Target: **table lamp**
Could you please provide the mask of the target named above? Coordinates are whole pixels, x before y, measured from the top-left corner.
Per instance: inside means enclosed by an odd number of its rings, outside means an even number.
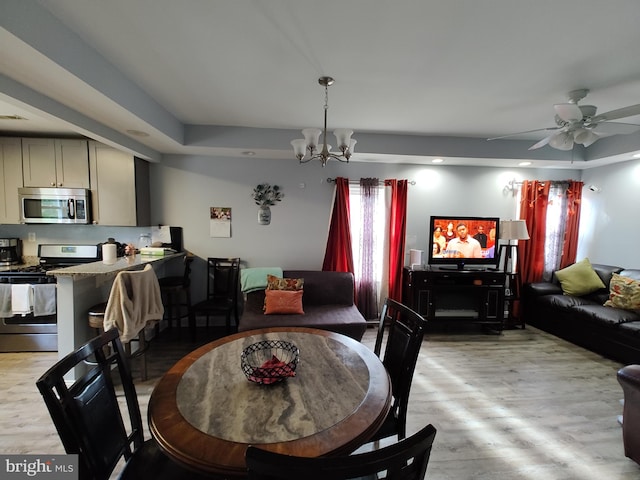
[[[517,260],[515,262],[514,259],[513,250],[517,248],[517,244],[512,244],[511,240],[527,240],[530,238],[528,232],[526,224],[524,220],[509,220],[500,222],[500,227],[499,240],[507,240],[507,244],[500,245],[499,258],[501,262],[504,258],[504,273],[514,273]]]

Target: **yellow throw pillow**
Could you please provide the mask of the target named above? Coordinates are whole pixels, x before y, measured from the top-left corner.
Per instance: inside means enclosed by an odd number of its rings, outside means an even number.
[[[640,281],[614,273],[610,285],[610,291],[609,298],[603,305],[628,310],[640,310]]]
[[[590,260],[586,258],[564,269],[556,271],[555,274],[561,285],[564,294],[569,295],[580,296],[585,295],[606,287],[591,265]]]

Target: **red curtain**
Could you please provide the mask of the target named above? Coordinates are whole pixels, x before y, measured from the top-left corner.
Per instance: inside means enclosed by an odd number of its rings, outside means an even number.
[[[352,249],[350,225],[349,190],[349,182],[347,178],[339,177],[336,180],[335,195],[333,209],[330,222],[329,232],[322,270],[327,271],[349,272],[354,273],[354,267]]]
[[[546,231],[546,215],[550,182],[529,181],[525,180],[522,185],[520,212],[521,219],[525,220],[530,237],[528,241],[519,241],[518,250],[519,263],[522,283],[537,282],[543,280]]]
[[[567,190],[567,211],[565,229],[565,235],[563,243],[563,248],[560,268],[564,268],[572,264],[576,261],[581,205],[583,182],[571,181]]]
[[[389,298],[402,303],[402,276],[404,264],[404,260],[406,229],[407,198],[408,184],[408,180],[393,180],[385,180],[385,185],[391,187],[390,217],[389,228]]]

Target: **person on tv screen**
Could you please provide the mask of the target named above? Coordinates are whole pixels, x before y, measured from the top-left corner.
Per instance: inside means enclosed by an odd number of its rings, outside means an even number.
[[[446,243],[447,243],[445,238],[443,234],[442,233],[442,227],[438,225],[434,229],[432,242],[438,244],[439,248],[437,253],[439,253],[446,248]]]
[[[454,226],[452,222],[449,222],[447,226],[447,230],[444,234],[445,238],[445,240],[447,243],[451,240],[455,238],[456,238],[456,234],[454,230]]]
[[[445,257],[452,258],[482,258],[482,249],[479,242],[474,238],[469,236],[467,226],[463,223],[459,223],[456,228],[456,231],[458,236],[450,241],[447,246]]]
[[[487,248],[487,242],[488,238],[486,233],[484,231],[484,225],[480,225],[476,227],[477,233],[472,237],[475,239],[480,243],[482,249]]]

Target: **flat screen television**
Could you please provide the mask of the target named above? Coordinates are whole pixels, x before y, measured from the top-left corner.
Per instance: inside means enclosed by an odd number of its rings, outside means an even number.
[[[431,216],[429,227],[428,265],[454,269],[463,270],[467,267],[475,267],[496,268],[498,261],[498,244],[500,219],[496,217],[450,216],[439,216]]]

